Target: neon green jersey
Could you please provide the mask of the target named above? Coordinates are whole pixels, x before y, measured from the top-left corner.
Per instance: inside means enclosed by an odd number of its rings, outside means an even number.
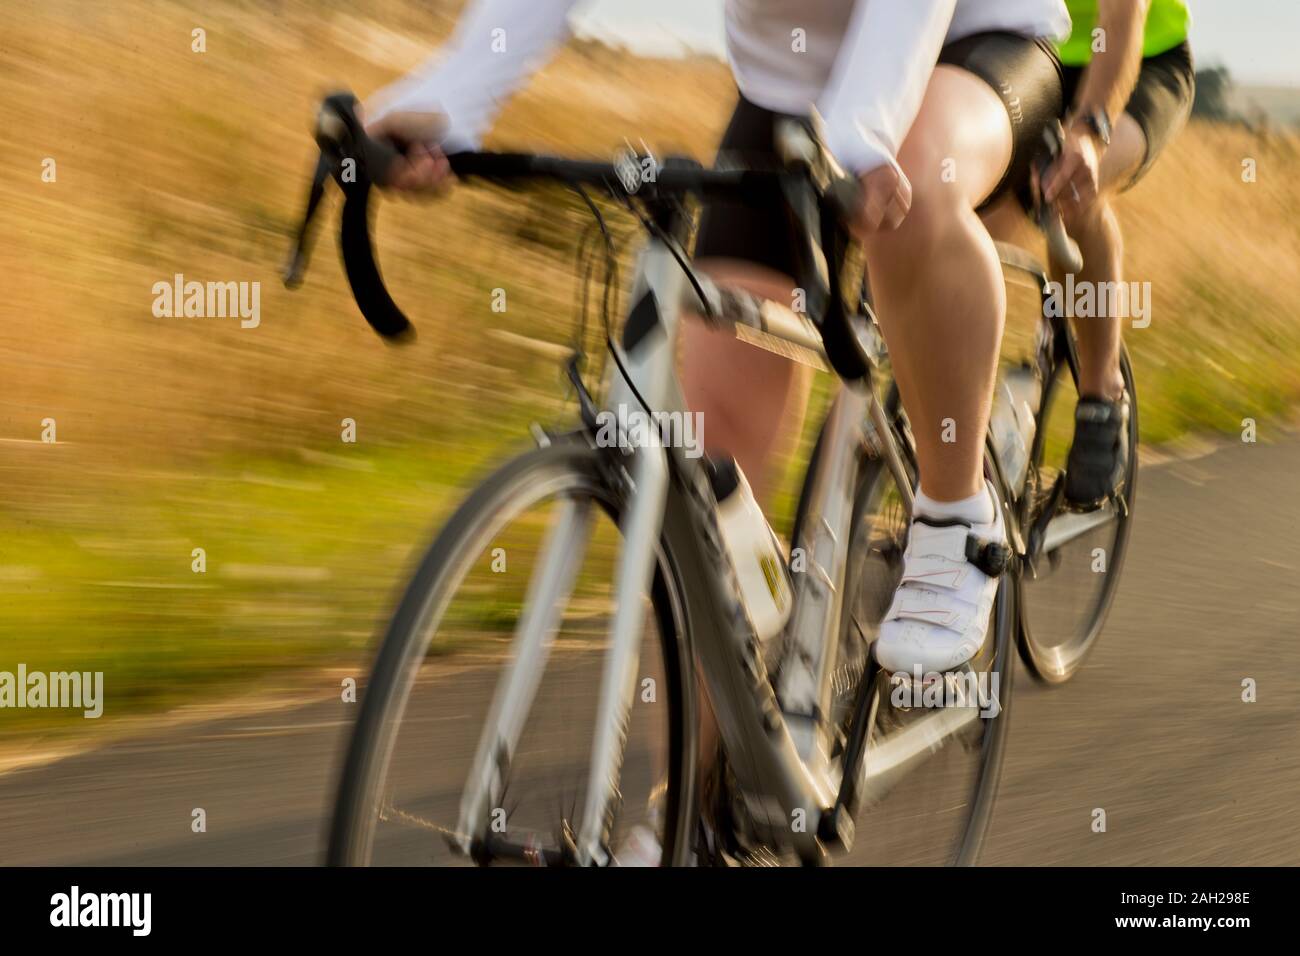
[[[1151,0],[1144,30],[1143,57],[1148,58],[1170,50],[1186,40],[1190,21],[1190,14],[1184,0]],[[1088,63],[1092,55],[1093,33],[1098,21],[1098,0],[1065,0],[1073,22],[1073,28],[1070,37],[1058,46],[1061,61],[1068,66],[1082,66]]]

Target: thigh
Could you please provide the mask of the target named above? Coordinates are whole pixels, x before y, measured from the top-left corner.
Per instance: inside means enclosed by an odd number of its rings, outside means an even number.
[[[784,357],[742,341],[729,329],[712,328],[704,322],[692,321],[682,325],[682,374],[694,405],[707,398],[711,406],[752,402],[765,395],[784,396],[795,373],[795,366]],[[778,271],[749,261],[725,258],[696,258],[695,267],[718,284],[741,288],[753,294],[788,306],[792,303],[795,281]],[[758,428],[770,427],[771,423],[759,416]]]
[[[912,213],[924,215],[927,207],[960,204],[974,208],[990,197],[1005,177],[1013,155],[1013,129],[999,96],[984,80],[959,67],[940,64],[933,73],[919,111],[900,149],[898,160],[913,189]]]
[[[991,204],[1009,193],[1027,199],[1032,160],[1042,147],[1042,133],[1045,126],[1059,118],[1064,104],[1063,85],[1066,79],[1054,48],[1048,42],[1002,32],[986,32],[965,37],[945,46],[939,58],[940,68],[956,67],[983,81],[1002,107],[1005,124],[1010,128],[1011,150],[1001,177],[980,199],[982,203]]]
[[[681,381],[688,406],[703,415],[702,441],[708,453],[726,452],[735,456],[761,502],[779,473],[772,466],[785,460],[801,427],[809,391],[810,371],[778,355],[737,339],[731,330],[711,328],[701,321],[684,322],[681,334]],[[773,269],[734,259],[697,259],[696,266],[720,284],[739,286],[762,297],[790,304],[794,281]]]

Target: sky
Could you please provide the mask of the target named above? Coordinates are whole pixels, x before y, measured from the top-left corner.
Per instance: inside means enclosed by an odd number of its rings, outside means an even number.
[[[1193,16],[1192,44],[1198,67],[1225,64],[1239,84],[1300,86],[1300,0],[1188,0]],[[573,17],[580,33],[597,35],[651,55],[678,55],[687,47],[721,55],[723,50],[723,0],[586,0]]]

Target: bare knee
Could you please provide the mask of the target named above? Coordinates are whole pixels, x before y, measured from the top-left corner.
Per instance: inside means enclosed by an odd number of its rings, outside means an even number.
[[[987,83],[967,71],[947,65],[936,67],[920,110],[899,151],[898,160],[912,187],[912,207],[897,230],[873,237],[867,248],[868,256],[888,256],[895,261],[924,254],[953,242],[977,241],[984,231],[973,211],[989,196],[1006,170],[1012,152],[1012,130],[1000,97]]]
[[[928,173],[916,178],[909,173],[913,186],[912,206],[897,229],[871,235],[863,245],[869,261],[911,262],[922,265],[929,261],[926,257],[949,246],[952,241],[961,241],[970,235],[972,225],[982,229],[973,213],[972,203],[960,187]]]

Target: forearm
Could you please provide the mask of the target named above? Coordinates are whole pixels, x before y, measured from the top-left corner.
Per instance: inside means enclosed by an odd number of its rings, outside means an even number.
[[[440,51],[415,70],[377,95],[381,107],[372,116],[399,111],[440,112],[448,116],[449,128],[446,144],[452,148],[475,148],[509,95],[539,66],[541,61],[567,36],[567,14],[578,0],[478,0],[465,11],[452,37]]]
[[[1071,108],[1072,115],[1086,115],[1101,106],[1113,123],[1123,110],[1133,92],[1141,68],[1144,24],[1149,0],[1100,0],[1098,26],[1102,30],[1105,43],[1104,52],[1095,52],[1086,68]]]

